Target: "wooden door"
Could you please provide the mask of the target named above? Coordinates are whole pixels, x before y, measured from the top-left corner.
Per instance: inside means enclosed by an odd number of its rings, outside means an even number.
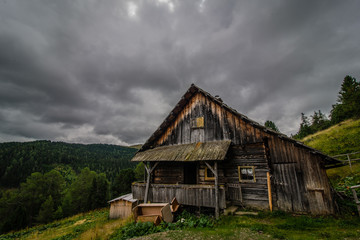
[[[273,165],[274,169],[273,176],[274,192],[276,196],[275,204],[280,210],[298,212],[304,212],[304,204],[302,200],[302,194],[300,190],[299,184],[299,180],[296,170],[296,163],[281,163]]]

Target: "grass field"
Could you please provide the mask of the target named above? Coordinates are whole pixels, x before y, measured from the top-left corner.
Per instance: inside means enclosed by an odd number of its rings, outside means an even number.
[[[213,239],[287,239],[360,239],[360,218],[356,216],[325,217],[298,216],[280,212],[260,212],[258,216],[224,216],[217,222],[213,228],[189,228],[162,232],[139,237],[133,239],[202,239],[206,240]],[[0,239],[54,239],[59,240],[82,239],[121,239],[121,237],[113,238],[111,235],[118,229],[123,227],[130,220],[108,220],[108,209],[103,209],[83,214],[81,214],[45,225],[42,225],[16,232],[4,235],[0,235]]]
[[[122,226],[126,223],[126,220],[108,220],[108,215],[109,209],[105,208],[103,209],[97,210],[82,214],[80,214],[44,225],[41,225],[26,229],[16,232],[0,235],[0,239],[41,239],[48,240],[52,239],[57,240],[84,239],[107,239],[114,231]]]
[[[188,229],[177,231],[171,231],[149,235],[145,238],[136,238],[139,239],[196,239],[202,240],[215,239],[219,240],[224,239],[282,239],[360,239],[360,219],[356,217],[339,218],[329,217],[294,216],[281,212],[275,212],[271,214],[266,212],[262,212],[257,216],[223,216],[216,227],[211,229]]]

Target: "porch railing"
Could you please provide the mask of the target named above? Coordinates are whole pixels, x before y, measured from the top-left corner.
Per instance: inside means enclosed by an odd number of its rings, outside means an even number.
[[[149,192],[148,201],[153,202],[170,202],[175,197],[180,204],[187,205],[203,207],[215,207],[215,189],[214,185],[200,185],[178,184],[150,184]],[[133,197],[139,200],[144,200],[145,191],[146,185],[145,183],[134,183],[132,186]],[[223,210],[226,206],[225,194],[225,190],[224,186],[219,186],[219,208]]]

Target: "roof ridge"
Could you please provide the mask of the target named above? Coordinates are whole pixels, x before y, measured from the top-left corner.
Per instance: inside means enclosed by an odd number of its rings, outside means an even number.
[[[310,147],[306,145],[301,142],[289,137],[281,132],[277,132],[264,126],[242,114],[238,112],[234,109],[230,107],[221,100],[221,101],[217,98],[213,96],[209,93],[193,83],[192,83],[188,89],[185,93],[180,99],[180,100],[161,124],[158,128],[150,137],[138,151],[140,152],[152,147],[150,144],[156,137],[160,136],[162,129],[166,128],[169,123],[176,117],[173,116],[178,114],[175,110],[181,106],[179,105],[186,105],[195,93],[200,92],[210,99],[226,109],[239,117],[253,126],[266,132],[270,134],[277,135],[281,139],[286,140],[302,147],[306,148],[312,152],[318,154],[322,155],[331,160],[337,160],[329,156],[316,149]]]

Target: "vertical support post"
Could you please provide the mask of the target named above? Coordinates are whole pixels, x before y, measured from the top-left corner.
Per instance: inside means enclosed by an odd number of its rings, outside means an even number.
[[[267,172],[267,179],[268,195],[269,206],[271,213],[272,211],[272,207],[273,209],[272,202],[272,198],[271,185],[270,172]]]
[[[219,191],[218,174],[218,170],[217,163],[216,160],[214,164],[215,180],[215,216],[217,220],[219,217]]]
[[[349,163],[349,166],[352,173],[352,169],[351,160],[349,156],[349,154],[347,154],[347,158]]]
[[[144,175],[143,180],[145,184],[146,181],[147,171],[145,167],[144,168]],[[143,164],[145,165],[145,161]]]
[[[145,168],[147,172],[147,179],[145,192],[144,201],[145,204],[148,200],[148,195],[150,184],[150,180],[151,174],[156,167],[159,163],[160,162],[156,162],[150,169],[150,163],[148,167],[147,164],[144,164]]]
[[[147,165],[147,162],[144,163],[144,164],[147,174],[146,188],[145,190],[144,203],[147,203],[148,198],[148,194],[150,182],[150,169]]]

